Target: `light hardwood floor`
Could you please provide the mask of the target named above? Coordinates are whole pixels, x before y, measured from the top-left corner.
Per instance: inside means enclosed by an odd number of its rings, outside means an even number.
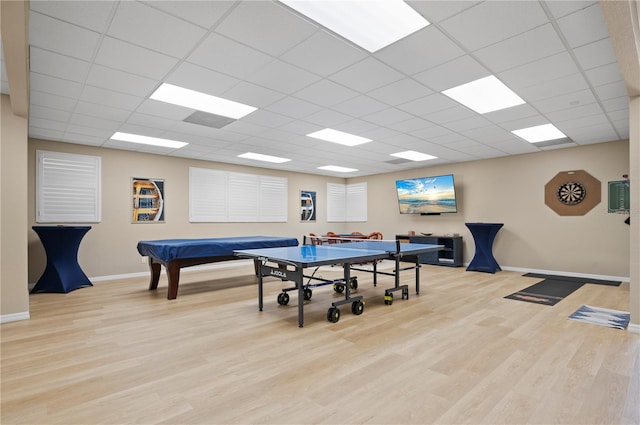
[[[502,298],[538,281],[506,270],[495,275],[427,265],[421,269],[421,294],[384,306],[384,289],[393,285],[391,277],[382,277],[374,288],[369,274],[358,273],[359,291],[367,303],[363,315],[356,316],[344,305],[339,323],[327,322],[326,309],[337,296],[329,286],[315,289],[312,299],[305,304],[305,328],[297,327],[297,296],[292,294],[290,306],[278,306],[274,299],[284,283],[274,279],[267,281],[264,312],[257,310],[257,291],[251,265],[183,274],[177,300],[167,301],[164,274],[158,291],[147,291],[147,277],[104,282],[66,294],[31,294],[31,320],[1,324],[1,424],[233,424],[237,423],[320,424],[638,424],[640,420],[640,334],[576,322],[566,318],[583,304],[628,311],[629,284],[613,287],[587,284],[555,306],[543,306]],[[401,279],[411,284],[414,272],[404,272]],[[329,278],[338,272],[326,269],[320,273]]]

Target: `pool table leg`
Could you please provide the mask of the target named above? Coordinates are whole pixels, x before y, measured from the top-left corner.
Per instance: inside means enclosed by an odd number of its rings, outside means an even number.
[[[172,261],[167,264],[166,269],[168,280],[168,300],[176,299],[177,297],[179,277],[180,275],[180,265],[176,262]]]
[[[149,256],[148,263],[150,270],[150,281],[149,290],[153,290],[157,289],[159,281],[161,270],[161,264],[154,262],[152,258]]]

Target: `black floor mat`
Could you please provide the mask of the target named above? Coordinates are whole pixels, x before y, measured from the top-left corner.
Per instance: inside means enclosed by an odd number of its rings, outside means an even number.
[[[527,273],[522,276],[531,277],[545,279],[550,279],[560,281],[565,281],[586,283],[613,286],[619,286],[621,283],[621,281],[612,281],[593,279],[588,278],[584,277],[575,277],[556,275],[550,275],[534,273]]]
[[[565,280],[545,279],[544,280],[504,298],[552,306],[584,285],[584,282],[574,282]]]

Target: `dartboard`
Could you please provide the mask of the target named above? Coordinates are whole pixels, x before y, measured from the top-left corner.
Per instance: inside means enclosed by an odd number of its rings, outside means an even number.
[[[584,187],[581,183],[577,182],[570,182],[560,185],[557,191],[557,197],[560,202],[566,205],[574,205],[578,204],[583,201],[586,195],[586,191]]]

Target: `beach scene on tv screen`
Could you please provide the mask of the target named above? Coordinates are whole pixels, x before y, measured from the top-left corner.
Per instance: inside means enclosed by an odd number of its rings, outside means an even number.
[[[453,177],[449,175],[405,180],[400,180],[396,182],[400,212],[401,214],[424,213],[453,213],[457,211]]]

